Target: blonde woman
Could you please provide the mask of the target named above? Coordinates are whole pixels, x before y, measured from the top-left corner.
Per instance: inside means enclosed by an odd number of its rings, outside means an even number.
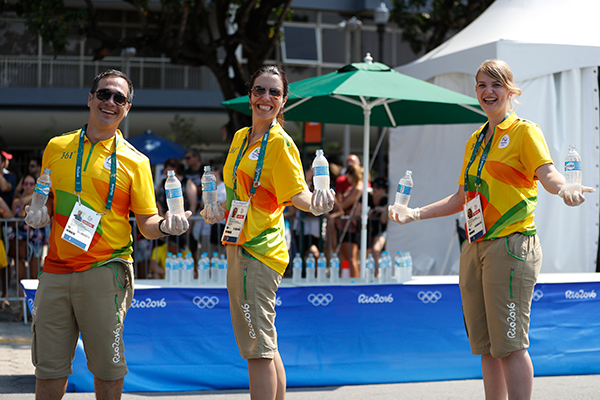
[[[531,399],[533,383],[533,366],[528,352],[530,313],[533,291],[542,263],[542,250],[533,219],[533,214],[537,201],[537,180],[549,193],[559,195],[568,206],[577,206],[584,202],[584,192],[594,192],[592,188],[585,187],[577,188],[565,187],[565,179],[554,166],[542,131],[535,123],[519,118],[512,110],[512,100],[522,92],[515,84],[509,66],[501,60],[487,60],[477,70],[475,87],[477,98],[489,120],[468,139],[457,192],[439,201],[420,208],[408,209],[406,215],[400,216],[390,208],[389,216],[392,221],[402,224],[425,219],[451,215],[464,210],[469,240],[463,247],[461,254],[459,279],[465,323],[473,355],[480,355],[486,399]]]

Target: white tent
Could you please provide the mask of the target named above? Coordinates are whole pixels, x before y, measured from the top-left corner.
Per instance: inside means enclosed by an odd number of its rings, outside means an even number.
[[[569,144],[576,144],[582,158],[584,184],[598,189],[599,178],[600,150],[598,74],[597,69],[600,64],[600,38],[597,19],[600,14],[600,0],[497,0],[476,20],[445,43],[412,63],[396,68],[401,72],[474,97],[474,74],[483,60],[497,58],[506,61],[512,69],[516,83],[524,91],[516,108],[517,116],[536,122],[544,133],[557,169],[563,173],[564,160]],[[432,126],[395,128],[390,135],[389,175],[392,195],[398,181],[407,168],[413,171],[414,187],[410,207],[422,206],[456,192],[466,140],[478,126],[472,125]],[[595,272],[598,248],[599,218],[598,192],[586,196],[587,201],[579,208],[566,207],[561,199],[546,192],[540,184],[535,219],[544,253],[542,272]],[[464,221],[461,215],[451,216],[402,226],[392,223],[388,226],[388,249],[394,254],[397,250],[410,251],[414,259],[416,274],[449,274],[458,272],[459,247],[456,232],[456,220]]]

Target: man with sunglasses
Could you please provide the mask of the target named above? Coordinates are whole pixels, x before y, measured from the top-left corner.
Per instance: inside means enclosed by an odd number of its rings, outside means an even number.
[[[133,93],[132,81],[123,73],[116,70],[109,70],[97,75],[86,101],[90,110],[88,123],[80,129],[51,139],[43,154],[42,167],[51,169],[52,185],[47,204],[41,211],[27,211],[25,222],[33,228],[41,228],[52,222],[49,251],[39,278],[39,284],[32,310],[33,320],[32,360],[36,368],[36,398],[59,399],[64,395],[78,338],[81,332],[90,371],[94,374],[96,398],[120,399],[127,368],[124,355],[123,338],[124,320],[133,297],[132,241],[129,214],[134,212],[140,232],[149,239],[182,234],[188,229],[189,211],[182,215],[173,215],[168,211],[163,219],[158,214],[149,159],[126,141],[117,127],[130,110]]]

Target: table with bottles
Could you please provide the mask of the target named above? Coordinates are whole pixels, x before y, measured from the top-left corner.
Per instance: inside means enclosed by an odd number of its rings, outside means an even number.
[[[463,323],[457,276],[414,276],[405,283],[366,283],[361,279],[343,278],[334,285],[329,282],[293,284],[291,277],[283,279],[276,301],[279,350],[286,368],[288,387],[325,386],[481,378],[479,357],[471,355]],[[137,280],[133,302],[127,316],[124,333],[125,352],[130,373],[125,377],[124,391],[173,391],[248,388],[247,364],[239,355],[232,330],[227,292],[224,283],[175,285],[155,280]],[[600,351],[600,323],[594,316],[600,312],[600,279],[597,274],[541,274],[534,293],[530,334],[530,352],[537,375],[598,374],[600,370],[597,355]],[[93,376],[87,371],[85,355],[80,341],[73,365],[74,373],[69,379],[69,391],[93,391]],[[38,280],[23,280],[22,284],[31,308]]]

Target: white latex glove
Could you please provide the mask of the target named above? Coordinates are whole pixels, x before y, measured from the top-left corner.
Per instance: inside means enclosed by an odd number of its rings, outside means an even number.
[[[561,188],[558,194],[563,200],[566,205],[574,207],[582,204],[585,200],[584,193],[592,193],[596,190],[593,188],[580,185],[572,185],[566,185]]]
[[[204,208],[200,213],[205,222],[212,224],[222,221],[225,217],[226,210],[220,202],[217,202],[216,205],[209,205]]]
[[[192,212],[188,210],[183,214],[173,214],[169,211],[166,212],[164,221],[161,222],[160,230],[164,233],[171,235],[178,236],[186,232],[189,228],[189,223],[188,219],[192,214]]]
[[[48,212],[47,207],[43,206],[41,210],[34,212],[29,212],[30,205],[25,206],[26,215],[24,220],[26,224],[33,228],[41,228],[46,226],[50,222],[50,218]]]
[[[401,225],[407,224],[414,221],[420,221],[420,210],[418,207],[414,209],[410,208],[406,208],[406,212],[400,215],[397,210],[392,206],[388,206],[388,213],[389,219]]]
[[[335,192],[332,188],[327,190],[317,190],[313,192],[311,200],[310,211],[313,215],[318,216],[322,215],[324,213],[329,212],[333,209],[335,197]]]

